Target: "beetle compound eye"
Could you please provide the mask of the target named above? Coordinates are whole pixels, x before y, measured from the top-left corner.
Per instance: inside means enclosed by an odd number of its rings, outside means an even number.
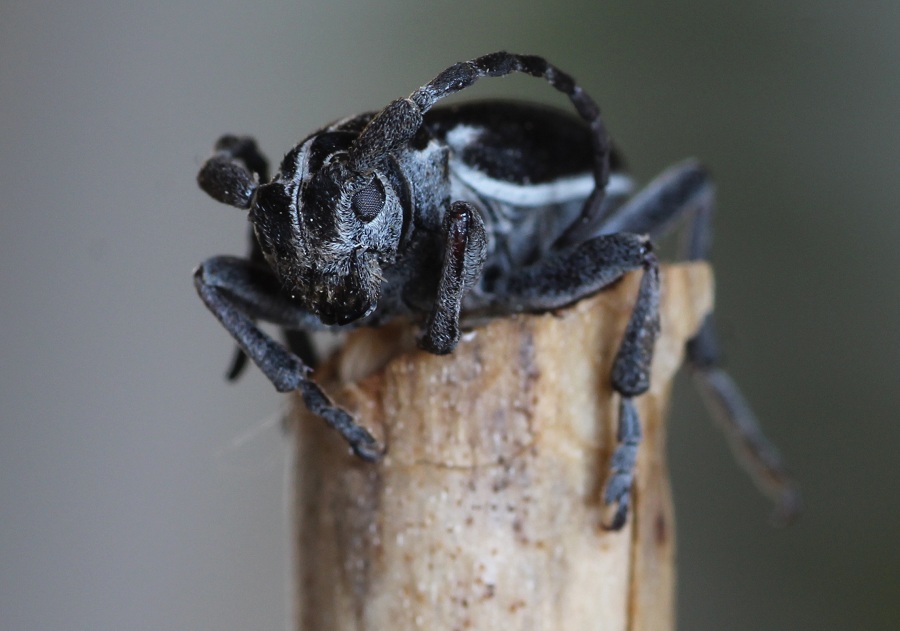
[[[365,222],[368,222],[374,219],[382,209],[385,201],[385,190],[376,176],[369,185],[367,185],[355,193],[351,199],[351,207],[359,219]]]

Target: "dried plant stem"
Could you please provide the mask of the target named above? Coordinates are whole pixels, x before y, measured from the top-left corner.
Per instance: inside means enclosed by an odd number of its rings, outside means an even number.
[[[608,386],[611,365],[636,296],[640,274],[629,275],[614,287],[557,314],[513,317],[494,321],[467,336],[451,356],[440,357],[409,349],[412,333],[399,327],[354,333],[336,359],[319,373],[332,381],[329,391],[389,446],[384,461],[370,465],[350,456],[344,443],[315,419],[301,418],[296,425],[296,486],[297,628],[303,631],[515,630],[663,630],[674,628],[674,552],[673,517],[664,452],[664,414],[672,377],[682,361],[684,344],[712,306],[712,281],[708,266],[693,263],[662,268],[662,332],[656,348],[651,390],[637,400],[645,432],[639,455],[634,509],[624,530],[615,533],[602,529],[608,517],[600,499],[616,437],[617,397]]]

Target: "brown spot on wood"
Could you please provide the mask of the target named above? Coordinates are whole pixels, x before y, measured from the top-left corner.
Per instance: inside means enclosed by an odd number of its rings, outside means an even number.
[[[660,511],[656,516],[654,527],[655,538],[657,545],[662,546],[666,544],[669,536],[667,523],[664,515]]]
[[[509,605],[509,613],[514,614],[520,610],[526,607],[526,602],[523,600],[516,600]]]

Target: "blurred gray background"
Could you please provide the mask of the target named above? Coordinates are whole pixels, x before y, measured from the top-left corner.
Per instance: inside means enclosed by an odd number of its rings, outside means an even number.
[[[338,117],[384,106],[454,62],[501,48],[543,54],[576,76],[601,103],[609,127],[642,182],[683,156],[699,156],[716,174],[720,194],[715,253],[720,323],[731,367],[804,485],[808,510],[796,526],[780,531],[766,525],[769,508],[737,467],[686,380],[681,380],[671,422],[671,455],[678,520],[680,629],[900,629],[897,376],[900,268],[898,197],[900,74],[900,2],[803,1],[640,3],[614,2],[319,2],[126,2],[37,0],[0,3],[0,534],[0,630],[283,629],[288,615],[289,550],[284,497],[287,444],[277,424],[283,401],[254,369],[236,386],[222,381],[233,344],[193,293],[189,272],[208,255],[245,252],[246,217],[203,196],[193,179],[221,132],[253,133],[275,160],[312,129]],[[567,104],[534,78],[481,82],[471,95],[519,95]]]

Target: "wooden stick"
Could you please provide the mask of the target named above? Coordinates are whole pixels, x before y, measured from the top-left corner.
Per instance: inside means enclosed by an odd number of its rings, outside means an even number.
[[[611,366],[637,293],[640,273],[560,313],[499,319],[466,336],[452,356],[439,357],[411,349],[413,332],[398,327],[355,332],[329,367],[318,372],[332,382],[328,391],[388,445],[388,455],[378,464],[367,464],[349,455],[346,445],[317,419],[307,417],[297,399],[296,492],[297,628],[302,631],[515,630],[662,630],[674,628],[674,555],[673,514],[664,455],[664,415],[671,379],[682,361],[684,344],[712,305],[711,272],[703,263],[662,268],[662,331],[656,347],[651,390],[637,400],[643,426],[633,510],[623,531],[609,532],[601,527],[610,518],[600,499],[616,440],[617,398],[608,384]]]

